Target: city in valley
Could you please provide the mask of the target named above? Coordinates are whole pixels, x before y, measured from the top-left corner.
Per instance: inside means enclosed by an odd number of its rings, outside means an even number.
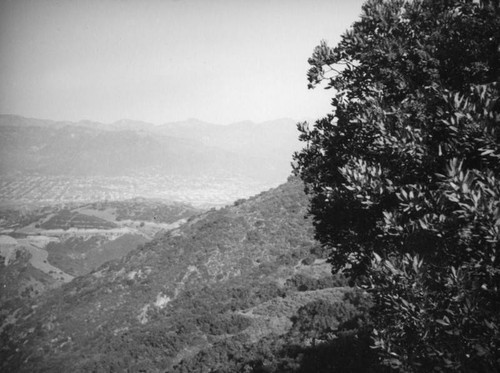
[[[233,202],[238,199],[246,198],[277,185],[266,183],[245,177],[236,177],[232,176],[222,177],[198,176],[192,177],[165,175],[107,176],[51,176],[35,174],[33,175],[19,175],[1,176],[0,181],[0,207],[61,204],[68,203],[85,203],[99,201],[116,201],[136,198],[159,199],[187,203],[197,207],[207,207],[222,206]]]

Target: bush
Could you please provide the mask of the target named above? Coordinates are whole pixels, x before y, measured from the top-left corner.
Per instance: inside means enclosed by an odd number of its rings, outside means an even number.
[[[313,258],[315,257],[308,257],[302,260],[302,262],[303,265],[310,265],[314,264],[315,259]]]
[[[318,279],[309,277],[302,274],[297,274],[292,277],[286,281],[285,286],[291,288],[295,289],[299,291],[310,291],[329,288],[339,287],[346,286],[348,281],[343,274],[339,273],[332,276],[326,276]]]
[[[251,323],[248,318],[238,314],[224,315],[211,315],[207,314],[197,319],[197,323],[201,330],[206,333],[213,335],[234,334],[239,332],[247,328]]]

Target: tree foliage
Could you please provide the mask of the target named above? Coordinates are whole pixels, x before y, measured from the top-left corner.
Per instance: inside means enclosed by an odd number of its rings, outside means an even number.
[[[342,269],[362,286],[371,289],[375,297],[373,340],[385,363],[403,371],[500,371],[500,255],[500,14],[498,1],[440,0],[369,0],[364,4],[361,17],[343,36],[339,44],[332,48],[322,41],[309,60],[311,67],[308,73],[310,88],[323,83],[334,92],[332,102],[334,111],[310,127],[306,122],[298,125],[305,148],[295,155],[295,170],[306,183],[306,191],[311,197],[310,209],[319,241],[331,249],[330,260],[335,271]]]

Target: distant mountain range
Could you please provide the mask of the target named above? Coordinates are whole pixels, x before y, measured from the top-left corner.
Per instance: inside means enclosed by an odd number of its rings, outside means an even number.
[[[109,124],[88,121],[66,122],[33,119],[10,115],[0,115],[0,174],[17,173],[38,173],[52,175],[127,175],[132,173],[228,176],[244,176],[272,182],[283,182],[289,174],[292,153],[300,148],[295,122],[291,119],[281,119],[264,123],[240,122],[225,126],[207,123],[192,119],[186,121],[156,125],[140,121],[122,120]]]

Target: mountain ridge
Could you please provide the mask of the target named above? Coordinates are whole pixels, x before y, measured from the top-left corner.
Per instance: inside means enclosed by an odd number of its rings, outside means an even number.
[[[248,124],[249,125],[266,126],[278,123],[297,123],[298,121],[292,118],[285,117],[261,121],[244,120],[232,122],[225,124],[215,123],[206,121],[196,118],[189,118],[182,120],[163,122],[157,123],[127,118],[123,118],[109,122],[102,122],[88,119],[84,119],[76,121],[66,120],[56,120],[41,118],[29,117],[21,115],[0,113],[0,126],[9,125],[23,126],[58,127],[67,126],[97,128],[105,130],[113,130],[136,129],[140,130],[144,128],[156,128],[164,126],[187,126],[194,127],[198,126],[203,127],[236,127]]]

